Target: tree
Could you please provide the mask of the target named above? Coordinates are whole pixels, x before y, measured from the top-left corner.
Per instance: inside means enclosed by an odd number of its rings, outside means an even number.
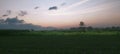
[[[82,20],[79,25],[80,25],[79,29],[84,32],[86,31],[86,29],[85,24]]]
[[[81,21],[79,25],[81,26],[79,27],[83,27],[85,25],[83,21]]]

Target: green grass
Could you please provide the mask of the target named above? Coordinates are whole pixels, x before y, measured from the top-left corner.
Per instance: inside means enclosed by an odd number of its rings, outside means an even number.
[[[118,31],[103,31],[99,32],[93,31],[80,32],[78,31],[36,31],[38,32],[34,31],[31,32],[27,31],[3,31],[5,32],[0,32],[0,54],[120,54],[120,32]]]

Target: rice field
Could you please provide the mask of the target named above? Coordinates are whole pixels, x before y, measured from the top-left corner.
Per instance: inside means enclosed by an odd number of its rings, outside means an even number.
[[[10,30],[8,31],[0,31],[0,54],[120,54],[120,32],[118,31],[88,31],[84,32],[78,31],[20,31],[15,30],[15,31]]]

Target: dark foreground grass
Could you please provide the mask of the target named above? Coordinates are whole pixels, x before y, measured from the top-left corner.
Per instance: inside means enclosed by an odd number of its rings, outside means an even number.
[[[120,32],[116,31],[105,31],[99,32],[91,31],[93,32],[87,31],[87,32],[71,31],[73,32],[65,31],[67,32],[63,31],[42,31],[34,32],[36,31],[31,32],[27,31],[5,31],[0,33],[1,34],[0,39],[0,54],[120,54]]]

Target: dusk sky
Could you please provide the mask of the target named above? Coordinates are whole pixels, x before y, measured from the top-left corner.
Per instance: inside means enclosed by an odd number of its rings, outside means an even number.
[[[104,26],[102,27],[107,26],[120,26],[120,0],[0,0],[0,19],[5,19],[9,17],[11,18],[14,17],[18,16],[19,19],[23,20],[27,23],[31,23],[37,25],[39,25],[45,27],[51,26],[52,27],[62,28],[77,27],[79,26],[79,22],[81,21],[85,22],[86,26]],[[50,7],[54,7],[54,6],[58,8],[56,10],[52,9],[54,10],[49,10]]]

